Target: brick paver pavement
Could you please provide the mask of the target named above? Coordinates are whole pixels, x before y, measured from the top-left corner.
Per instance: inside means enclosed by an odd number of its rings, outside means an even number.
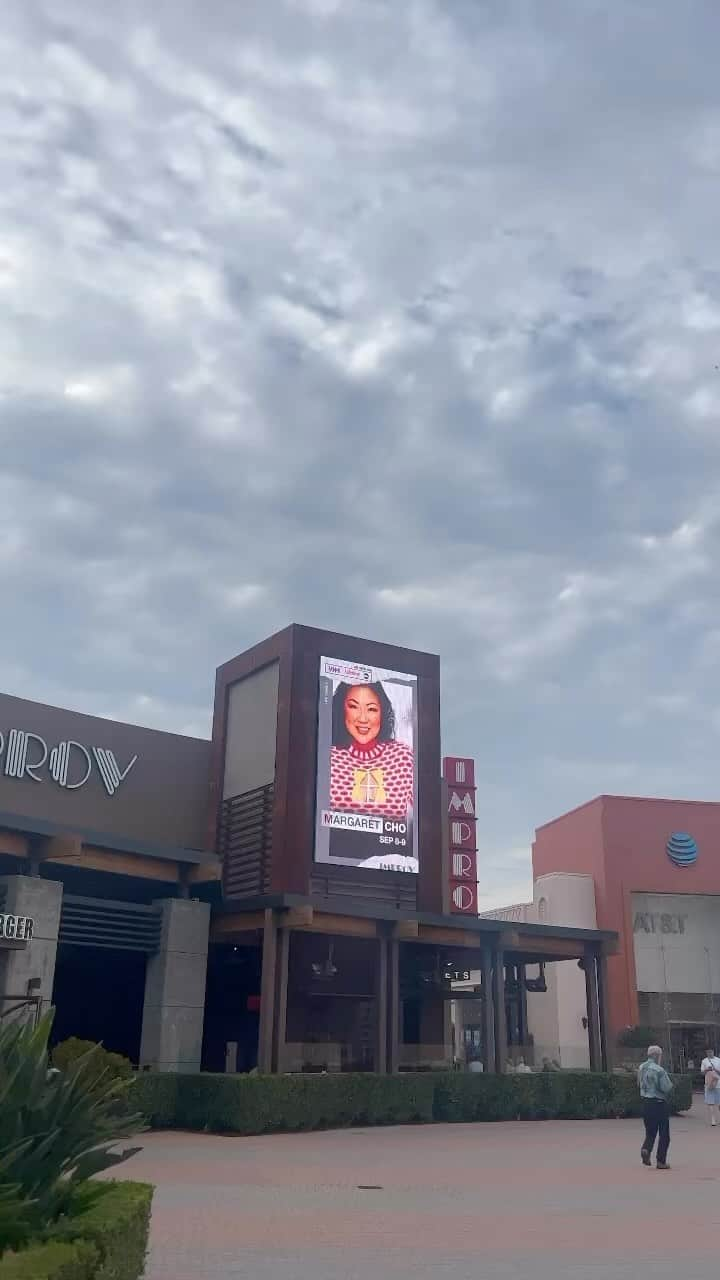
[[[122,1174],[156,1183],[146,1280],[379,1280],[551,1279],[699,1280],[716,1271],[720,1244],[720,1129],[705,1128],[702,1104],[697,1102],[691,1115],[673,1121],[672,1172],[644,1169],[639,1161],[640,1125],[633,1121],[553,1122],[387,1128],[245,1138],[176,1133],[145,1134],[142,1151],[122,1168]]]

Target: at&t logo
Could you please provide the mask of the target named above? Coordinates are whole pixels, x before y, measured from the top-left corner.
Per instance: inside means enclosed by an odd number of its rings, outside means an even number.
[[[41,783],[47,773],[58,786],[68,790],[78,790],[87,783],[95,767],[108,797],[112,797],[132,770],[139,757],[133,756],[122,770],[112,750],[100,747],[87,747],[74,740],[64,740],[50,749],[44,739],[34,733],[12,728],[5,735],[0,731],[0,761],[4,755],[4,774],[6,778],[22,779],[27,778]]]
[[[675,866],[682,868],[693,865],[698,860],[698,848],[695,840],[688,832],[674,832],[666,843],[666,853]]]

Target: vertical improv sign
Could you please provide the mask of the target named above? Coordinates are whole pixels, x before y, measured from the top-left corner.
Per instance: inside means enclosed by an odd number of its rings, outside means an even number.
[[[476,814],[476,794],[473,758],[445,757],[443,764],[443,776],[447,786],[448,810],[445,819],[448,825],[449,866],[450,882],[450,908],[453,913],[478,914]]]

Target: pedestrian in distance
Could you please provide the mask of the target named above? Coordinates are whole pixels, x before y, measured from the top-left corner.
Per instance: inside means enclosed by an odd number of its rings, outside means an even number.
[[[720,1113],[720,1059],[712,1048],[708,1048],[701,1065],[701,1070],[704,1077],[704,1088],[705,1102],[708,1108],[711,1127],[716,1127],[718,1114]]]
[[[651,1166],[654,1145],[657,1138],[656,1169],[665,1171],[670,1168],[666,1158],[670,1143],[670,1117],[669,1098],[673,1088],[673,1083],[662,1065],[662,1047],[652,1044],[647,1051],[647,1060],[640,1065],[638,1072],[638,1084],[642,1103],[645,1132],[645,1138],[641,1151],[643,1165]]]

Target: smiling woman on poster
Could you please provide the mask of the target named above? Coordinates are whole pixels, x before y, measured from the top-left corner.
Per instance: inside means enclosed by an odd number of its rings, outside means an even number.
[[[412,749],[395,738],[395,716],[392,704],[382,684],[354,685],[341,681],[333,694],[330,794],[333,810],[353,810],[406,822],[412,813],[414,798],[414,758]]]
[[[416,742],[417,738],[417,676],[343,659],[321,657],[318,696],[315,861],[369,869],[418,873]]]

